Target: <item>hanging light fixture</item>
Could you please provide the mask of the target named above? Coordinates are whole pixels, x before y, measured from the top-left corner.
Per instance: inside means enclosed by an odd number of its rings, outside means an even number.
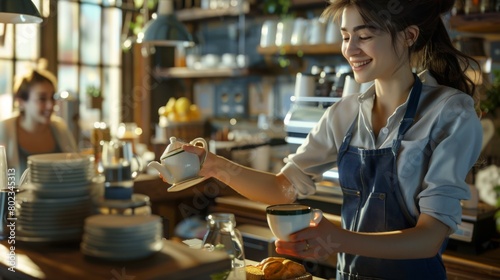
[[[173,0],[159,0],[157,14],[156,18],[147,23],[144,28],[142,42],[153,45],[162,46],[180,46],[189,47],[194,45],[193,38],[184,25],[180,22],[178,20],[174,13],[173,4]]]
[[[41,23],[43,20],[39,12],[36,7],[31,0],[0,0],[0,23],[12,23],[16,24],[23,23]]]

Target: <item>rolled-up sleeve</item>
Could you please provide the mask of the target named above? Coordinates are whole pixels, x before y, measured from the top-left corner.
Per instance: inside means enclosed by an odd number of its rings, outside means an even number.
[[[461,221],[462,209],[459,201],[470,198],[469,188],[464,179],[479,157],[482,140],[482,127],[474,109],[473,99],[462,94],[459,98],[449,98],[444,106],[442,111],[430,136],[430,148],[432,152],[429,161],[428,169],[423,181],[423,189],[418,195],[418,203],[421,213],[425,213],[439,220],[450,227],[452,232],[456,231],[458,225]]]

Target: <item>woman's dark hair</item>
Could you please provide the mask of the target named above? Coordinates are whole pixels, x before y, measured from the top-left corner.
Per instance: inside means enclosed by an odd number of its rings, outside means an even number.
[[[330,0],[331,4],[327,7],[322,16],[330,17],[339,22],[344,8],[351,6],[356,7],[365,22],[389,33],[395,45],[397,33],[412,25],[418,26],[420,33],[416,41],[409,49],[410,60],[418,70],[428,69],[438,83],[458,89],[473,97],[475,90],[475,84],[464,72],[474,63],[479,69],[479,65],[474,59],[455,48],[450,38],[441,16],[451,10],[454,4],[455,0]]]
[[[31,70],[29,73],[22,77],[18,80],[14,87],[14,94],[15,98],[20,99],[25,101],[29,99],[29,93],[31,88],[36,84],[45,82],[49,82],[54,88],[56,90],[57,81],[54,75],[49,72],[45,70]]]

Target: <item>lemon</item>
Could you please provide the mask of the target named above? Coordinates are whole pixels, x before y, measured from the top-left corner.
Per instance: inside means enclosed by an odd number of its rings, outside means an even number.
[[[178,122],[179,121],[179,117],[177,113],[172,111],[173,112],[168,113],[167,117],[168,121],[174,122]]]
[[[191,101],[186,97],[181,97],[177,99],[175,103],[175,111],[178,113],[183,114],[187,114],[191,105]]]
[[[165,114],[167,115],[175,110],[176,98],[172,97],[168,100],[168,101],[165,106]]]
[[[201,118],[201,114],[199,109],[197,105],[196,104],[192,104],[189,109],[189,119],[192,120],[199,120]]]

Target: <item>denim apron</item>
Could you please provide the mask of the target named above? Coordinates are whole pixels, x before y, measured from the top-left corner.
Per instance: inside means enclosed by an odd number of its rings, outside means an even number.
[[[393,143],[392,147],[374,150],[368,150],[350,146],[353,131],[357,122],[356,118],[347,133],[340,148],[338,157],[339,179],[343,194],[342,217],[342,227],[348,230],[358,232],[379,232],[399,230],[410,228],[416,226],[416,220],[408,211],[398,182],[397,169],[397,157],[400,146],[405,134],[413,123],[421,93],[422,84],[419,78],[415,74],[415,82],[411,91],[406,111],[403,119],[400,124],[397,138]],[[446,279],[446,272],[439,253],[433,258],[400,260],[382,259],[339,253],[338,256],[337,279],[426,279]]]

